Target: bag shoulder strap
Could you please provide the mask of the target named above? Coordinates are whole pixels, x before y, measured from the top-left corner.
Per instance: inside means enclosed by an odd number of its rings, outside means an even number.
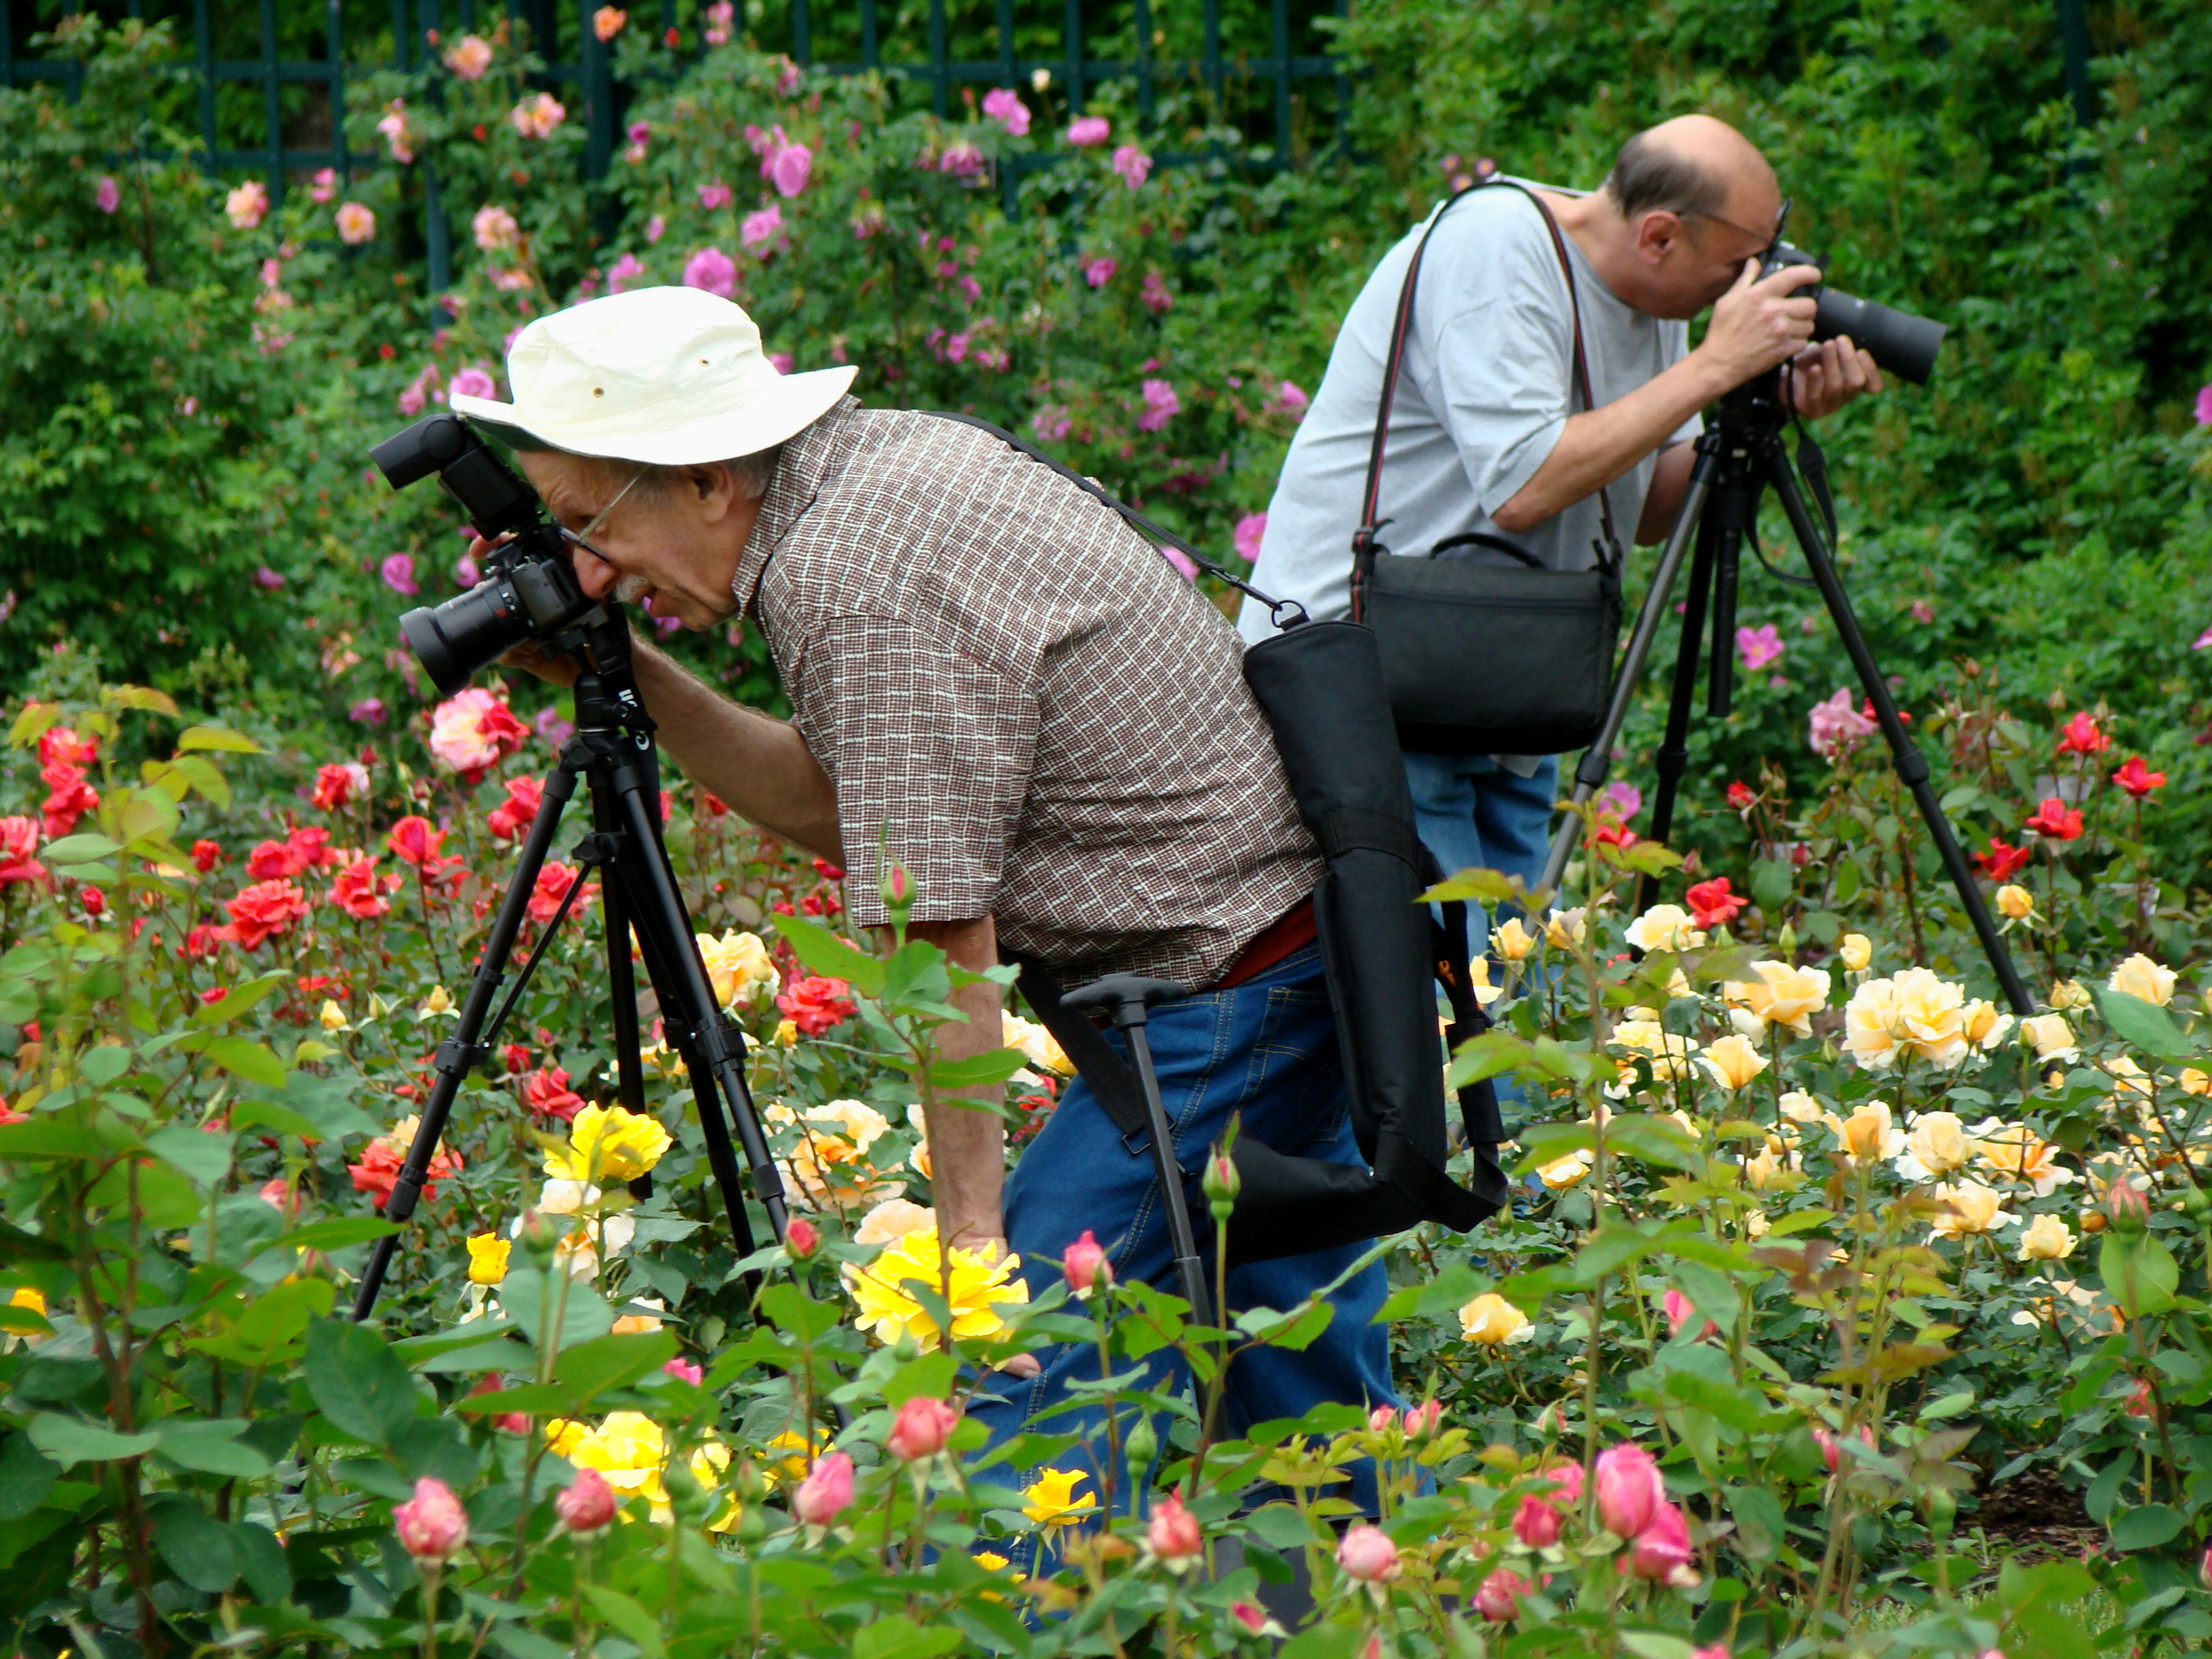
[[[1380,483],[1395,392],[1414,310],[1419,270],[1425,248],[1445,216],[1461,198],[1474,191],[1499,185],[1520,191],[1538,210],[1545,222],[1567,288],[1572,325],[1571,370],[1574,389],[1586,410],[1595,408],[1589,379],[1577,288],[1565,239],[1549,207],[1532,191],[1513,180],[1495,179],[1459,190],[1437,210],[1416,246],[1398,301],[1385,365],[1364,485],[1360,523],[1352,538],[1356,576],[1371,569],[1376,555],[1388,550],[1377,539],[1384,520],[1378,520]],[[1600,568],[1608,575],[1617,575],[1622,558],[1607,487],[1598,491],[1603,538],[1596,550]],[[1358,619],[1359,581],[1353,583],[1354,619]]]

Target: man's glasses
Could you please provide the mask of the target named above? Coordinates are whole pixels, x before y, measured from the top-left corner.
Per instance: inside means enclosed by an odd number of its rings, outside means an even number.
[[[1763,249],[1770,249],[1781,242],[1794,203],[1794,198],[1785,197],[1778,211],[1775,225],[1771,233],[1761,233],[1740,225],[1719,214],[1696,210],[1690,210],[1692,216],[1710,219],[1761,244]]]
[[[591,542],[590,538],[599,532],[615,507],[645,475],[641,468],[605,505],[580,532],[568,530],[564,526],[560,527],[562,537],[610,565],[614,562]]]

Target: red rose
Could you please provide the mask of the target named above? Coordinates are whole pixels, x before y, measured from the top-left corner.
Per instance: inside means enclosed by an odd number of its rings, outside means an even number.
[[[15,816],[0,818],[0,888],[13,883],[27,883],[44,879],[46,872],[34,857],[40,836],[40,823],[27,817]]]
[[[2069,841],[2080,837],[2083,830],[2083,814],[2078,810],[2069,809],[2061,798],[2052,797],[2041,801],[2036,812],[2025,821],[2024,828],[2051,840]]]
[[[2073,754],[2089,755],[2101,752],[2111,747],[2111,738],[2102,732],[2094,718],[2085,711],[2073,715],[2063,726],[2056,750],[2059,755]]]
[[[1635,844],[1638,838],[1633,831],[1617,823],[1607,823],[1601,825],[1595,832],[1595,839],[1600,845],[1624,848]]]
[[[294,923],[307,915],[308,905],[304,893],[290,880],[265,880],[249,886],[227,902],[226,908],[232,921],[228,932],[243,949],[254,950],[271,937],[288,932]]]
[[[572,1121],[585,1103],[580,1097],[568,1088],[569,1073],[564,1068],[554,1068],[529,1072],[523,1079],[524,1100],[532,1111]]]
[[[288,842],[264,841],[254,847],[249,854],[247,863],[248,874],[256,881],[281,880],[297,874],[305,867],[305,862],[299,851]]]
[[[1730,878],[1721,877],[1692,885],[1686,896],[1696,923],[1699,927],[1715,927],[1732,921],[1745,907],[1747,900],[1732,893]]]
[[[1994,882],[2003,882],[2027,864],[2031,856],[2030,848],[2011,845],[1994,836],[1990,841],[1990,853],[1972,855],[1987,878]]]
[[[321,827],[296,827],[289,833],[287,842],[302,868],[330,866],[339,861],[339,853],[329,846],[329,830]]]
[[[398,890],[402,880],[397,873],[379,875],[373,855],[357,854],[342,867],[331,889],[328,900],[352,917],[366,920],[389,913],[392,905],[384,896]]]
[[[210,871],[222,860],[222,850],[217,843],[210,840],[200,839],[194,842],[191,851],[192,860],[197,869],[204,874]]]
[[[2164,772],[2149,772],[2142,757],[2136,755],[2112,774],[2112,782],[2136,799],[2141,799],[2166,784],[2166,777]]]
[[[97,886],[87,885],[81,890],[81,902],[88,915],[97,917],[104,913],[106,906],[104,892]]]
[[[433,829],[427,820],[418,815],[409,815],[394,824],[387,837],[387,848],[404,862],[419,866],[437,854],[446,837],[447,832]]]
[[[527,1047],[519,1042],[510,1042],[503,1046],[501,1052],[504,1069],[511,1073],[519,1074],[530,1069],[532,1055]]]
[[[310,803],[319,811],[334,811],[343,809],[357,795],[366,791],[368,785],[367,768],[358,763],[329,763],[319,767]]]
[[[526,911],[531,920],[543,925],[551,921],[578,874],[574,868],[550,860],[541,869]],[[588,904],[599,890],[599,884],[588,883],[578,897],[579,904]]]
[[[726,814],[729,810],[727,805],[711,791],[702,790],[701,793],[702,804],[709,817],[719,817]]]
[[[489,814],[488,824],[495,837],[502,841],[516,840],[526,830],[541,809],[544,785],[541,777],[527,775],[504,781],[507,799]]]
[[[825,860],[816,858],[811,860],[813,868],[824,880],[831,882],[842,882],[846,878],[846,871]]]
[[[82,738],[67,726],[55,726],[41,734],[38,744],[38,757],[41,767],[57,764],[88,767],[97,759],[99,745],[97,739]]]
[[[192,927],[187,933],[180,951],[187,963],[208,959],[215,955],[226,937],[228,930],[204,924]]]
[[[83,767],[58,760],[41,768],[41,777],[51,791],[42,807],[46,835],[51,838],[70,835],[81,815],[99,806],[100,794],[88,783]]]
[[[1746,784],[1739,781],[1730,784],[1725,795],[1729,805],[1741,812],[1748,811],[1757,799],[1756,793]]]
[[[792,1018],[798,1030],[807,1036],[817,1036],[854,1015],[857,1007],[850,998],[848,983],[842,979],[811,975],[798,979],[789,990],[777,996],[776,1004],[783,1013]]]

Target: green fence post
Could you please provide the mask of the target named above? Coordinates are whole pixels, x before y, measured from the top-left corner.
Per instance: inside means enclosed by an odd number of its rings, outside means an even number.
[[[1085,100],[1085,79],[1080,0],[1066,0],[1065,29],[1066,95],[1071,116],[1080,115]]]
[[[1275,100],[1276,151],[1274,164],[1278,168],[1290,165],[1292,145],[1291,105],[1291,94],[1292,73],[1287,0],[1272,0],[1271,14]]]
[[[1139,134],[1150,133],[1154,122],[1153,47],[1153,27],[1149,0],[1134,0],[1133,21],[1136,40],[1135,65]]]
[[[272,209],[282,209],[285,189],[281,93],[277,48],[275,0],[260,0],[259,15],[261,48],[260,69],[263,83],[268,191]]]
[[[860,9],[861,49],[861,62],[865,69],[873,70],[879,68],[878,21],[877,0],[861,0]]]
[[[341,179],[350,180],[349,146],[347,135],[341,0],[326,0],[326,33],[329,70],[326,82],[333,128],[333,167]]]
[[[946,30],[944,0],[929,0],[928,16],[929,69],[933,112],[942,119],[948,112],[949,71],[946,43]]]
[[[811,60],[811,27],[808,0],[792,0],[793,58],[802,66],[809,65]]]
[[[580,76],[585,108],[586,144],[586,177],[594,182],[605,177],[611,165],[613,146],[613,90],[608,47],[599,40],[592,21],[593,0],[580,0]]]
[[[2073,105],[2077,123],[2084,127],[2094,125],[2097,117],[2097,106],[2089,76],[2091,49],[2084,0],[2056,0],[2063,61],[2063,82]]]
[[[200,122],[205,153],[204,169],[212,174],[216,169],[215,156],[216,144],[211,24],[209,14],[209,0],[194,0],[195,40],[199,78],[199,96]]]

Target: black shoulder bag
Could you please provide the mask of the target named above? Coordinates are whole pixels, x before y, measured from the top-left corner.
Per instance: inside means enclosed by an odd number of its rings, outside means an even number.
[[[1448,754],[1553,754],[1585,747],[1597,737],[1607,709],[1621,618],[1621,554],[1607,490],[1599,490],[1602,539],[1595,544],[1597,568],[1577,573],[1548,569],[1530,552],[1496,536],[1478,533],[1446,538],[1423,556],[1392,556],[1379,538],[1379,488],[1390,416],[1411,321],[1422,253],[1456,195],[1441,207],[1418,245],[1400,296],[1376,421],[1360,525],[1352,539],[1352,617],[1376,635],[1401,747],[1408,751]],[[1510,181],[1494,181],[1523,191],[1545,219],[1565,280],[1573,319],[1572,383],[1585,410],[1592,407],[1573,270],[1557,222],[1540,197]],[[1476,546],[1507,555],[1517,563],[1501,565],[1440,556]]]

